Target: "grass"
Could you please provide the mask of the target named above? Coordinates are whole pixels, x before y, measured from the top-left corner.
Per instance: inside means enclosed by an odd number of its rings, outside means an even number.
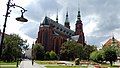
[[[0,61],[0,68],[16,68],[16,66],[17,62],[6,62]]]
[[[56,64],[58,62],[56,61],[35,61],[36,63],[41,64]]]
[[[85,66],[80,66],[82,65],[78,66],[73,66],[61,65],[57,64],[58,61],[35,61],[36,63],[45,65],[47,68],[88,68]],[[101,64],[101,68],[108,68],[106,67],[114,68],[118,68],[120,67],[115,65],[111,66],[109,65],[111,64]]]
[[[15,67],[0,67],[1,68],[17,68]]]
[[[110,67],[111,68],[118,68],[120,67],[116,65],[110,66],[110,64],[101,64],[101,67],[104,68]]]
[[[45,65],[45,67],[50,68],[88,68],[85,66],[70,66],[66,65],[62,64],[64,65],[60,64],[57,64],[58,61],[35,61],[36,63]]]
[[[0,61],[0,65],[16,65],[18,63],[16,62],[6,62]]]
[[[45,66],[48,68],[86,68],[88,67],[80,66]]]

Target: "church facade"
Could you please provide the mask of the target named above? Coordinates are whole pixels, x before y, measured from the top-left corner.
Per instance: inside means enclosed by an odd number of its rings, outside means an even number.
[[[66,14],[66,18],[64,24],[65,25],[60,24],[58,21],[58,16],[57,14],[56,21],[53,20],[46,16],[43,21],[40,25],[39,27],[38,36],[36,42],[37,43],[41,43],[44,47],[45,51],[49,51],[53,50],[54,51],[58,54],[59,54],[60,48],[62,44],[63,43],[69,39],[75,39],[77,43],[79,43],[83,45],[84,47],[85,43],[85,39],[83,29],[83,25],[81,19],[80,11],[78,11],[77,20],[75,24],[75,31],[71,30],[70,27],[70,23],[68,19],[68,11]]]

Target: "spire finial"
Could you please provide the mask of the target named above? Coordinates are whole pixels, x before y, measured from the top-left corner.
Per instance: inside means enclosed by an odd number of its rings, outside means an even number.
[[[78,1],[78,12],[80,9],[79,5],[80,6],[79,0]]]
[[[58,8],[57,11],[56,21],[58,24]]]
[[[80,5],[79,0],[78,1],[78,11],[77,20],[80,20],[81,19],[80,10],[80,6],[79,8]]]

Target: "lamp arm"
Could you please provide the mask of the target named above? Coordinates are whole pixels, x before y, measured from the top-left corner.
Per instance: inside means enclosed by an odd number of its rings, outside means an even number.
[[[16,7],[23,9],[22,10],[24,11],[20,11],[24,13],[26,10],[27,12],[27,10],[20,6],[15,4],[14,2],[14,4],[10,3],[12,4],[8,6],[15,8]]]

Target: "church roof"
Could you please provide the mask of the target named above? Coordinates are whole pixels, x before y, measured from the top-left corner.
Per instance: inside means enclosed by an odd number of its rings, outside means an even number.
[[[53,20],[46,16],[44,19],[42,24],[40,25],[45,26],[43,25],[48,26],[52,25],[52,26],[58,34],[59,32],[64,34],[68,36],[74,36],[74,31],[70,29],[68,29],[68,28],[63,26],[63,25],[59,23],[55,23],[57,22]]]
[[[108,40],[103,46],[103,47],[107,47],[112,45],[113,43],[113,42],[119,46],[120,46],[120,41],[119,41],[113,37],[113,38]]]

